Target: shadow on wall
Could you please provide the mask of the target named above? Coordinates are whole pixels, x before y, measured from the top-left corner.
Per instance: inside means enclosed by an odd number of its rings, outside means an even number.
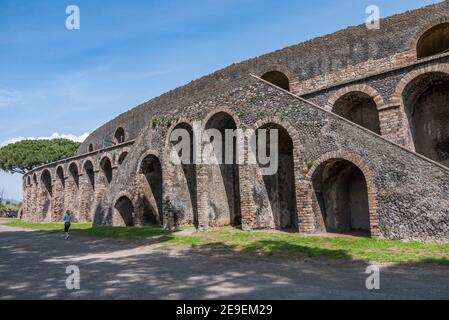
[[[370,234],[370,215],[368,201],[368,194],[366,180],[361,170],[349,161],[334,159],[324,163],[317,168],[313,176],[313,185],[315,205],[314,204],[315,219],[316,223],[315,228],[318,232],[334,232],[343,233],[357,231],[361,231]]]

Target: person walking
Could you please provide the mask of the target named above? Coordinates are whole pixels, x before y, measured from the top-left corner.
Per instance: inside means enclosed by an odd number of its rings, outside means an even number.
[[[71,215],[70,211],[67,210],[65,214],[63,219],[64,221],[64,228],[65,238],[66,240],[69,239],[69,234],[68,232],[71,225]]]

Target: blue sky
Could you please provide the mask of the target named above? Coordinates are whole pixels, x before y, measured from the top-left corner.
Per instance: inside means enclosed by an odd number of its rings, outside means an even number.
[[[28,1],[0,0],[0,144],[19,137],[48,137],[56,133],[80,136],[93,130],[115,116],[153,97],[231,64],[354,25],[364,23],[366,18],[365,7],[374,4],[380,7],[382,17],[438,2],[429,0],[320,0],[312,1],[290,0],[192,0],[188,1],[116,0]],[[6,197],[21,199],[21,176],[0,173],[0,188],[5,187]],[[81,29],[68,31],[65,27],[66,7],[71,4],[78,5],[81,15]]]

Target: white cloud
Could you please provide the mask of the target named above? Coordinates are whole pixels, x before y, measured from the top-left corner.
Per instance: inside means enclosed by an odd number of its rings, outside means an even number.
[[[88,137],[89,133],[85,132],[87,133],[81,134],[83,135],[78,136],[71,134],[65,134],[53,133],[51,136],[47,137],[26,137],[28,138],[22,137],[18,137],[7,140],[1,143],[0,142],[0,147],[1,147],[24,140],[50,140],[60,138],[62,138],[77,142],[82,142]]]

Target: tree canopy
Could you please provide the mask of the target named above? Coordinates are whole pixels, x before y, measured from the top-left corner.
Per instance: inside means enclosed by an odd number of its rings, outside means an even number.
[[[53,139],[51,140],[25,140],[12,144],[10,144],[0,148],[0,170],[12,173],[19,173],[23,174],[39,166],[66,158],[74,156],[80,144],[80,143],[65,139]]]

